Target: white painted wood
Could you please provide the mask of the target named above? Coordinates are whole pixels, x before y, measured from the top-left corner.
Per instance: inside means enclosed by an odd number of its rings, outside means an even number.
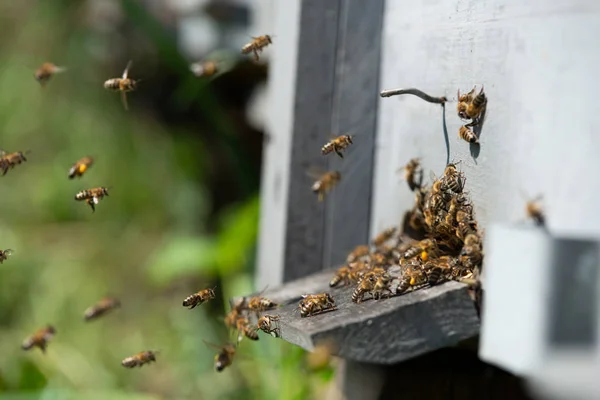
[[[597,153],[600,143],[600,113],[597,99],[600,92],[600,81],[596,77],[600,68],[600,2],[592,0],[486,0],[478,1],[456,0],[395,0],[386,2],[382,51],[381,88],[416,87],[434,95],[455,98],[457,89],[468,91],[476,84],[484,84],[489,101],[486,121],[482,131],[480,154],[476,161],[470,156],[469,144],[456,137],[461,123],[456,114],[456,103],[449,103],[446,108],[451,160],[462,160],[461,167],[467,177],[467,188],[475,202],[477,217],[484,228],[490,222],[514,221],[524,218],[524,196],[543,194],[551,231],[565,235],[578,234],[600,236],[600,209],[597,205],[600,192],[600,158]],[[372,215],[371,234],[400,220],[402,213],[412,205],[413,197],[395,171],[413,157],[422,156],[427,177],[430,169],[441,175],[445,164],[446,153],[442,130],[441,108],[412,96],[380,98]]]
[[[285,248],[285,236],[287,208],[289,167],[290,163],[296,76],[297,49],[301,0],[288,0],[284,2],[259,2],[256,7],[270,3],[274,17],[272,30],[274,45],[267,48],[263,54],[270,52],[270,68],[267,89],[267,132],[269,136],[264,146],[262,175],[261,180],[261,206],[256,277],[257,287],[276,286],[283,281],[283,260]],[[256,8],[255,13],[261,14],[262,8]]]

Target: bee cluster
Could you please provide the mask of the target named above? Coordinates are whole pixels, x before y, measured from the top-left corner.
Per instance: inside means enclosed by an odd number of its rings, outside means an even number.
[[[433,181],[430,187],[424,187],[422,183],[423,174],[419,159],[411,159],[403,169],[408,186],[415,195],[414,207],[407,213],[402,228],[393,227],[386,229],[374,238],[370,245],[358,245],[347,257],[347,263],[338,269],[329,284],[332,287],[342,284],[356,286],[351,300],[357,304],[368,298],[379,300],[450,280],[469,282],[476,281],[483,260],[482,239],[475,217],[472,204],[464,191],[465,177],[457,168],[456,164],[448,164],[442,177]]]
[[[237,344],[228,343],[222,346],[215,345],[204,341],[207,345],[218,348],[219,352],[215,355],[215,370],[221,371],[231,364],[239,341],[244,337],[258,341],[258,329],[279,336],[278,316],[264,315],[255,323],[250,322],[249,311],[258,313],[276,306],[273,302],[263,297],[254,297],[235,306],[225,321],[226,325],[239,331]],[[136,90],[140,81],[128,76],[133,62],[129,61],[121,76],[105,80],[103,88],[120,93],[124,108],[128,109],[127,93]],[[21,346],[24,351],[37,347],[45,354],[48,344],[58,331],[52,324],[39,329],[24,340]],[[120,307],[121,303],[117,298],[105,297],[85,310],[83,314],[84,321],[89,322],[97,319]],[[85,202],[94,212],[100,201],[109,195],[107,187],[96,187],[90,189],[82,190],[75,194],[74,200]],[[0,170],[3,176],[16,166],[28,161],[26,155],[31,151],[18,151],[9,153],[0,149]],[[67,71],[66,67],[58,66],[50,62],[45,62],[34,72],[34,78],[44,88],[54,75]],[[219,72],[220,60],[206,60],[190,64],[190,72],[198,77],[211,77]],[[253,37],[251,42],[242,47],[241,54],[253,54],[254,60],[258,61],[263,49],[273,43],[270,35]],[[135,368],[155,361],[159,351],[147,350],[121,360],[121,365],[126,368]],[[183,306],[192,309],[216,297],[214,288],[208,288],[193,294],[184,299]],[[93,157],[85,156],[72,165],[68,172],[68,179],[81,178],[91,168],[95,161]],[[14,253],[12,249],[0,250],[0,265]]]

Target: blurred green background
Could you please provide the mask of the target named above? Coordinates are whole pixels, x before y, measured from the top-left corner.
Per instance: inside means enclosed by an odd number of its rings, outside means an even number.
[[[36,1],[0,2],[0,148],[7,151],[31,150],[27,161],[0,177],[0,249],[14,249],[14,255],[0,266],[0,399],[298,399],[322,397],[333,372],[307,373],[303,350],[262,334],[259,342],[242,342],[232,367],[219,374],[213,370],[214,351],[202,342],[225,343],[230,337],[221,323],[230,297],[254,292],[253,277],[258,218],[261,151],[264,134],[247,121],[247,105],[256,87],[266,82],[267,66],[253,63],[222,43],[212,46],[227,62],[224,74],[209,80],[195,78],[188,71],[189,60],[180,53],[172,15],[135,1]],[[137,92],[129,94],[129,112],[124,111],[118,94],[102,89],[105,79],[119,77],[129,58],[134,61],[129,77],[143,79]],[[24,338],[49,322],[58,330],[44,356],[37,348],[25,353],[20,347]],[[83,311],[105,295],[118,296],[123,308],[89,324],[83,322]],[[110,186],[110,196],[101,201],[94,214],[85,204],[73,201],[76,191],[97,186]],[[190,311],[181,306],[182,299],[201,288],[217,286],[217,300]],[[130,371],[119,364],[123,358],[143,350],[160,350],[157,363]],[[68,72],[54,76],[43,90],[33,77],[34,70],[46,60],[69,68]],[[81,179],[67,180],[69,166],[86,154],[95,157],[95,164]],[[221,8],[213,22],[224,32],[233,24]],[[239,13],[231,12],[232,21]]]

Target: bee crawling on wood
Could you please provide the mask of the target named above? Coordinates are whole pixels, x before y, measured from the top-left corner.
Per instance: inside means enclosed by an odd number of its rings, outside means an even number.
[[[392,279],[391,276],[384,272],[384,273],[380,274],[377,279],[375,283],[371,292],[373,299],[378,300],[386,297],[390,297],[393,294],[390,288],[390,284]]]
[[[351,299],[354,303],[358,303],[362,302],[364,295],[374,290],[375,284],[377,281],[377,274],[372,271],[366,273],[358,283],[357,288],[353,291]]]
[[[56,329],[51,325],[47,325],[46,327],[42,328],[37,331],[31,336],[24,340],[22,344],[22,349],[27,351],[34,347],[38,347],[44,354],[48,343],[53,337],[56,333]]]
[[[108,188],[104,187],[98,187],[78,192],[75,196],[75,201],[85,201],[91,207],[93,212],[95,212],[95,205],[99,203],[99,200],[103,199],[103,197],[108,196]]]
[[[342,152],[344,150],[352,144],[354,144],[352,140],[353,136],[349,135],[341,135],[333,138],[322,147],[321,151],[323,155],[326,155],[335,152],[340,158],[344,158]]]
[[[63,72],[67,70],[67,68],[63,67],[56,66],[56,65],[50,62],[45,62],[36,70],[34,75],[35,79],[39,82],[42,87],[44,87],[53,75]]]
[[[217,372],[221,372],[227,367],[231,365],[238,346],[232,343],[228,343],[223,346],[219,346],[203,340],[206,345],[214,348],[220,351],[215,355],[214,360],[214,367]]]
[[[214,288],[210,288],[201,290],[189,296],[184,299],[182,305],[191,309],[204,303],[215,298],[215,291],[216,287]]]
[[[273,315],[265,314],[258,320],[257,327],[264,332],[268,334],[274,334],[275,337],[281,337],[281,330],[279,324],[280,317]]]
[[[94,161],[92,157],[86,156],[77,161],[69,170],[68,179],[72,179],[76,177],[80,177],[93,165]]]
[[[252,37],[253,40],[242,47],[241,52],[242,54],[246,54],[253,53],[255,61],[259,61],[260,56],[259,55],[263,50],[266,47],[272,43],[272,38],[269,34],[256,37]]]
[[[96,319],[106,314],[110,311],[120,307],[121,305],[120,300],[110,297],[104,297],[98,302],[84,311],[84,321],[90,321]]]
[[[406,292],[410,287],[415,288],[419,287],[428,283],[428,278],[426,273],[421,268],[410,266],[404,273],[401,279],[396,293],[398,294]]]
[[[159,353],[156,351],[143,351],[132,356],[126,358],[122,360],[121,365],[126,368],[131,368],[140,367],[144,365],[144,364],[148,364],[152,362],[156,362],[156,355]]]
[[[317,181],[314,182],[311,188],[313,192],[317,194],[319,202],[323,202],[325,195],[339,183],[341,179],[341,173],[337,171],[331,171],[325,173],[319,177]]]
[[[398,171],[404,171],[404,178],[407,182],[410,190],[414,192],[418,190],[422,187],[423,175],[423,171],[420,167],[420,158],[413,158],[405,165]]]
[[[15,166],[27,161],[25,155],[31,152],[30,149],[24,152],[20,151],[11,153],[7,153],[0,150],[0,167],[3,177],[7,173],[9,169],[13,169]]]
[[[12,255],[14,251],[11,249],[7,249],[3,250],[0,250],[0,264],[2,264],[6,259],[7,261],[8,257]]]
[[[320,293],[322,294],[307,295],[303,295],[298,307],[299,308],[301,317],[307,317],[316,315],[324,312],[331,311],[337,309],[334,300],[330,294],[326,293]]]
[[[104,82],[104,88],[108,90],[119,91],[121,94],[122,101],[125,109],[128,110],[128,106],[127,97],[126,93],[136,90],[138,84],[141,80],[134,80],[128,77],[128,73],[132,63],[131,59],[127,65],[123,73],[121,78],[113,78],[109,79]]]
[[[357,261],[359,259],[368,255],[370,250],[368,245],[357,245],[352,252],[348,254],[347,258],[347,262],[350,263]]]

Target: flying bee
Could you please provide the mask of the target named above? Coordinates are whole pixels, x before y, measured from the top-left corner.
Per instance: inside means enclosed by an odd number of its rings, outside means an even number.
[[[258,319],[257,326],[259,329],[268,334],[274,334],[276,338],[281,336],[281,330],[279,324],[280,317],[272,315],[266,314]]]
[[[477,136],[472,129],[464,125],[459,128],[458,135],[459,138],[471,143],[477,144],[478,143],[478,138]]]
[[[195,307],[200,305],[207,301],[211,300],[215,298],[215,291],[216,287],[214,288],[210,288],[201,290],[189,296],[184,299],[182,305],[191,309],[195,308]]]
[[[20,151],[11,153],[7,153],[3,151],[0,151],[0,169],[2,169],[3,173],[2,175],[6,175],[9,169],[13,169],[15,165],[18,165],[22,163],[28,161],[25,155],[31,152],[29,150],[24,152]]]
[[[335,152],[340,158],[344,158],[341,151],[344,150],[352,144],[354,144],[352,140],[353,136],[349,135],[343,135],[333,138],[322,147],[321,151],[323,155],[326,155]]]
[[[383,245],[388,241],[395,235],[397,231],[397,227],[393,227],[386,229],[378,234],[372,241],[373,246],[378,247],[379,247]]]
[[[301,317],[307,317],[315,315],[321,313],[335,310],[336,306],[334,300],[329,293],[322,293],[321,294],[307,295],[303,295],[298,307],[300,309],[300,313]]]
[[[354,303],[358,303],[362,302],[364,295],[374,290],[376,282],[378,277],[377,274],[372,271],[366,273],[359,282],[357,286],[353,292],[351,298]]]
[[[0,250],[0,264],[2,264],[6,259],[7,261],[8,257],[12,255],[14,251],[11,249],[8,249],[4,250]]]
[[[245,317],[238,317],[235,325],[238,332],[238,343],[242,340],[244,336],[251,340],[255,341],[259,340],[259,338],[256,327],[251,325],[249,320]]]
[[[537,226],[544,226],[546,218],[542,208],[541,203],[540,205],[541,196],[538,196],[537,198],[526,203],[526,213],[529,218],[532,219]]]
[[[209,60],[207,61],[197,62],[190,64],[190,69],[195,76],[199,78],[202,77],[210,77],[216,75],[219,71],[219,64],[215,61]]]
[[[66,67],[60,67],[50,62],[45,62],[36,70],[34,76],[36,80],[40,83],[43,88],[53,75],[59,73],[66,71]]]
[[[140,367],[144,365],[144,364],[148,364],[152,362],[156,362],[156,356],[159,352],[147,350],[149,351],[143,351],[122,360],[121,365],[126,368],[131,368]]]
[[[319,202],[323,201],[324,197],[332,188],[338,184],[341,179],[341,173],[337,171],[331,171],[324,174],[315,182],[313,184],[311,188],[313,192],[318,194],[318,198]]]
[[[78,161],[70,168],[68,176],[69,179],[72,179],[76,177],[80,177],[92,166],[94,161],[92,157],[87,156],[82,158]]]
[[[350,253],[349,254],[346,261],[350,263],[368,255],[370,250],[368,245],[359,245]]]
[[[253,53],[255,61],[259,61],[259,53],[261,53],[265,47],[272,43],[272,38],[269,34],[256,37],[252,37],[253,40],[242,47],[241,52],[242,54],[246,54]]]
[[[31,336],[25,339],[22,345],[22,349],[27,351],[34,347],[38,347],[44,354],[48,343],[56,333],[56,329],[51,325],[47,325],[46,327],[42,328],[37,331]]]
[[[131,59],[127,65],[123,73],[121,78],[113,78],[109,79],[104,82],[104,88],[108,90],[119,91],[121,94],[122,101],[125,109],[128,110],[128,106],[127,97],[126,93],[136,90],[138,84],[141,80],[135,80],[128,78],[128,73],[132,63]]]
[[[422,187],[423,171],[420,167],[420,158],[413,158],[403,167],[399,170],[404,170],[404,179],[406,180],[411,191],[416,191]]]
[[[248,301],[246,308],[251,311],[255,312],[258,317],[259,313],[267,310],[272,309],[278,306],[278,304],[267,298],[262,296],[262,294],[266,290],[266,286],[258,295],[251,297]]]
[[[90,321],[98,318],[112,310],[117,308],[121,306],[120,300],[114,298],[108,297],[104,297],[94,305],[85,310],[84,315],[84,321]]]
[[[428,283],[428,278],[426,273],[421,268],[409,267],[404,273],[401,279],[396,292],[398,294],[405,292],[412,287],[418,287]]]
[[[238,347],[232,343],[228,343],[223,346],[219,346],[208,342],[205,340],[203,340],[207,346],[209,346],[218,349],[219,351],[214,358],[214,367],[217,372],[221,372],[227,367],[231,365],[235,354]]]
[[[91,207],[93,212],[95,212],[95,205],[98,204],[100,199],[103,199],[104,196],[108,196],[108,188],[104,187],[97,187],[91,189],[85,190],[78,192],[75,196],[75,201],[83,201],[85,200],[87,204]]]

